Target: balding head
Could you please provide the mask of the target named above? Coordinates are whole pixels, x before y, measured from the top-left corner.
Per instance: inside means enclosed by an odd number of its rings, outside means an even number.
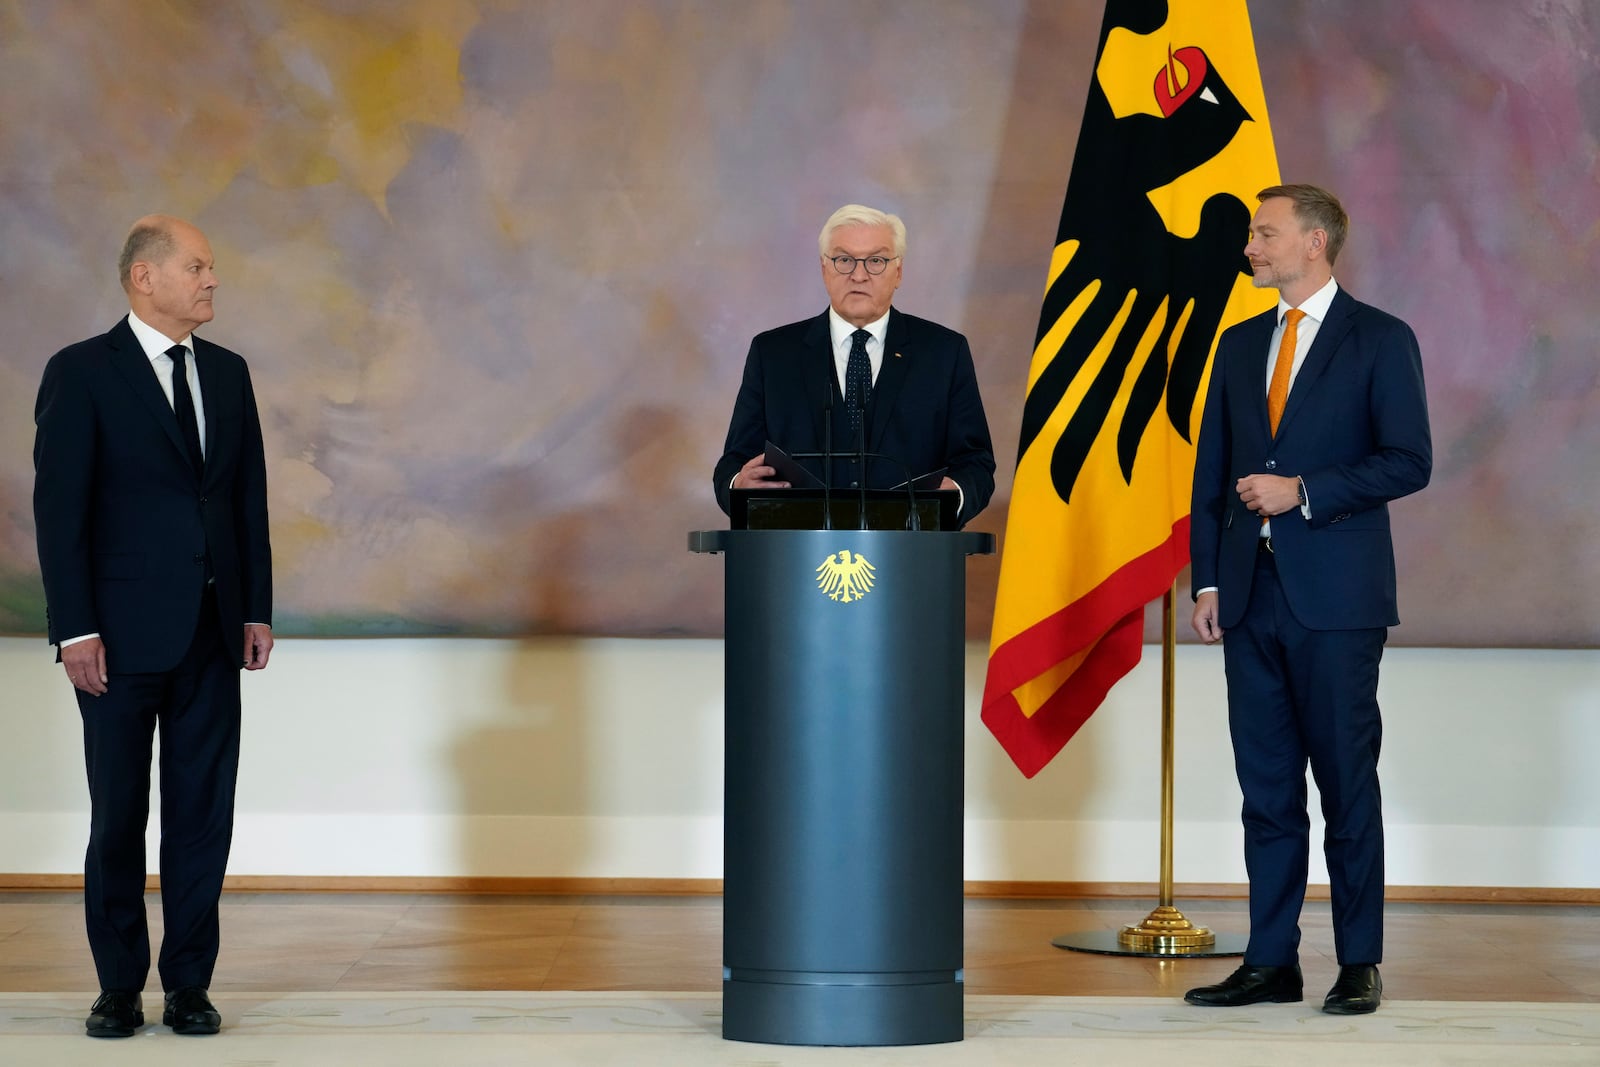
[[[156,264],[163,262],[175,252],[176,244],[172,231],[172,223],[179,221],[170,216],[160,215],[148,215],[135,222],[125,240],[119,260],[119,279],[125,291],[131,289],[130,272],[134,264],[141,261]]]
[[[213,315],[212,294],[217,285],[211,248],[202,231],[187,221],[167,215],[148,215],[133,223],[119,259],[119,274],[132,308],[139,318],[176,341],[184,339],[198,324],[209,321]]]

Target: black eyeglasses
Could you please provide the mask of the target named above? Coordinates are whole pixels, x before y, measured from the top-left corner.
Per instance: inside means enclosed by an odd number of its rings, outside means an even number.
[[[880,275],[885,271],[889,263],[902,257],[885,257],[881,256],[855,257],[847,255],[838,255],[830,258],[837,271],[842,274],[852,274],[858,262],[862,264],[870,275]]]

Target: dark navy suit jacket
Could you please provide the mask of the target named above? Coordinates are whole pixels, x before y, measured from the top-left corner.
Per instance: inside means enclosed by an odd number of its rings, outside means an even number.
[[[994,488],[995,459],[968,343],[963,335],[932,322],[890,309],[881,370],[872,390],[865,449],[891,457],[900,464],[869,464],[869,488],[886,488],[943,467],[963,491],[962,524],[986,507]],[[768,440],[788,452],[822,451],[830,393],[835,407],[843,404],[837,385],[827,311],[821,315],[759,334],[752,341],[722,456],[713,475],[719,506],[729,511],[729,485],[744,463],[763,452]],[[855,443],[834,435],[833,448],[842,455],[855,449]]]
[[[1276,438],[1270,434],[1266,404],[1267,366],[1276,308],[1226,330],[1218,345],[1198,443],[1191,515],[1192,589],[1217,587],[1219,623],[1225,629],[1238,623],[1248,603],[1259,538],[1259,519],[1241,503],[1233,486],[1240,477],[1263,472],[1303,478],[1310,505],[1309,522],[1296,510],[1271,518],[1275,568],[1294,617],[1307,629],[1326,630],[1387,627],[1397,624],[1396,581],[1388,502],[1424,488],[1431,474],[1431,442],[1420,355],[1415,335],[1402,320],[1352,298],[1340,287],[1293,384]]]
[[[243,663],[243,623],[270,623],[272,604],[265,466],[260,425],[249,373],[241,356],[197,337],[192,338],[206,421],[204,478],[196,475],[186,455],[176,417],[148,359],[124,317],[106,334],[66,347],[50,360],[43,375],[36,410],[34,507],[51,642],[98,632],[105,643],[109,671],[120,673],[160,672],[176,667],[194,637],[209,558],[224,640],[234,663]]]

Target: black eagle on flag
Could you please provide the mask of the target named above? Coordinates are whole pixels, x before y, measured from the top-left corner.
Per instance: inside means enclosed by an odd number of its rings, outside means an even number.
[[[1017,467],[1007,521],[982,717],[1025,775],[1047,764],[1141,656],[1144,605],[1166,593],[1187,561],[1189,495],[1197,425],[1215,340],[1223,328],[1272,306],[1273,295],[1253,288],[1244,254],[1256,192],[1279,181],[1245,0],[1108,0],[1040,315],[1021,423]]]
[[[1106,425],[1144,329],[1166,305],[1158,341],[1139,366],[1133,388],[1116,424],[1118,458],[1124,481],[1131,481],[1139,444],[1151,418],[1163,404],[1174,430],[1188,441],[1190,418],[1235,275],[1250,272],[1243,252],[1252,212],[1236,195],[1220,192],[1205,201],[1197,234],[1189,238],[1172,234],[1149,197],[1218,154],[1250,116],[1201,47],[1191,45],[1169,50],[1167,67],[1156,73],[1153,90],[1163,115],[1115,116],[1098,78],[1093,79],[1055,243],[1080,242],[1079,252],[1049,288],[1044,299],[1036,344],[1087,287],[1099,282],[1093,300],[1028,393],[1022,419],[1018,460],[1036,442],[1048,419],[1128,300],[1133,301],[1109,355],[1053,447],[1051,475],[1060,497],[1068,502],[1092,443]],[[1121,27],[1143,35],[1159,30],[1167,20],[1166,0],[1114,0],[1108,4],[1096,55],[1103,54],[1111,30]],[[1192,305],[1188,320],[1168,362],[1168,352],[1179,317]]]

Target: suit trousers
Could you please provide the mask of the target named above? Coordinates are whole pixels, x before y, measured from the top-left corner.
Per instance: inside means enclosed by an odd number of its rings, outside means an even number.
[[[85,905],[88,936],[102,990],[142,991],[152,961],[144,900],[147,867],[145,837],[149,809],[153,739],[159,728],[161,819],[160,867],[163,934],[158,969],[164,990],[209,986],[219,949],[218,905],[231,842],[240,740],[240,665],[231,661],[222,638],[212,587],[207,586],[197,627],[188,651],[175,668],[162,673],[110,674],[107,693],[97,697],[78,691],[91,805],[91,829],[85,864]]]
[[[1243,620],[1224,635],[1230,730],[1243,801],[1244,851],[1249,884],[1250,936],[1244,960],[1259,967],[1296,964],[1309,859],[1308,762],[1319,792],[1325,824],[1324,851],[1331,884],[1332,915],[1338,961],[1341,965],[1381,963],[1384,886],[1383,824],[1377,767],[1382,729],[1376,691],[1386,628],[1311,631],[1296,621],[1278,578],[1272,552],[1259,552],[1249,602]]]

